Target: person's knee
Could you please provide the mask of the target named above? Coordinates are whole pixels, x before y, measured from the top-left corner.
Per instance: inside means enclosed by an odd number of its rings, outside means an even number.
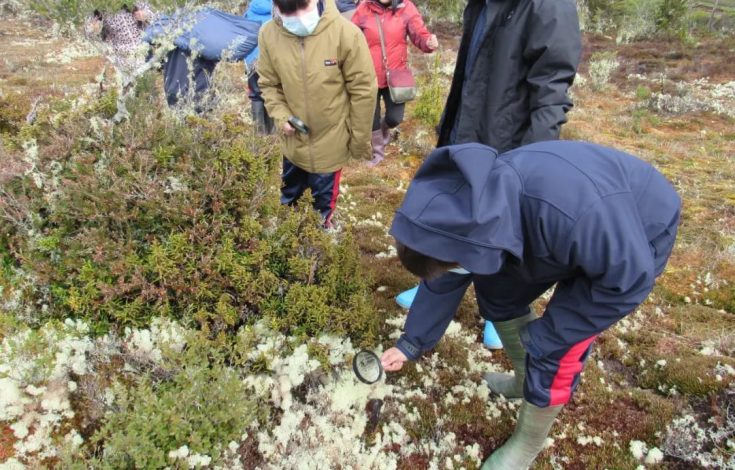
[[[385,119],[385,123],[388,128],[394,128],[398,126],[402,121],[402,116],[398,116],[386,115]]]
[[[513,320],[528,315],[531,311],[529,305],[505,305],[501,306],[497,305],[489,306],[487,304],[478,301],[480,309],[480,314],[484,319],[495,323]]]

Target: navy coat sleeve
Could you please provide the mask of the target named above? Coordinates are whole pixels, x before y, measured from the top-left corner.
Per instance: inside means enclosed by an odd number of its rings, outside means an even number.
[[[601,199],[577,221],[568,238],[558,237],[562,241],[554,250],[559,261],[574,268],[578,275],[568,280],[559,282],[543,316],[530,324],[521,336],[528,352],[534,357],[554,356],[567,350],[569,346],[588,339],[591,331],[602,332],[639,306],[646,298],[654,286],[655,272],[653,252],[640,220],[633,195],[629,193],[619,193]]]
[[[471,280],[473,276],[461,274],[457,275],[450,272],[427,284],[426,281],[422,281],[417,295],[409,311],[404,328],[405,332],[399,339],[395,346],[411,360],[416,360],[425,352],[432,349],[439,342],[453,318]],[[434,293],[429,285],[436,286],[442,293]]]
[[[545,0],[537,4],[537,10],[531,15],[527,26],[528,38],[523,52],[525,60],[531,64],[527,77],[530,94],[531,124],[523,138],[521,146],[541,141],[558,139],[562,125],[567,121],[566,113],[572,106],[572,102],[566,93],[573,82],[581,56],[581,35],[575,1],[569,0]]]

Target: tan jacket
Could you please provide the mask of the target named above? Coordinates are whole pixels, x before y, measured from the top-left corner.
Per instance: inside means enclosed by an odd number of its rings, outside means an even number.
[[[268,112],[275,120],[279,130],[291,115],[298,117],[311,129],[308,135],[297,133],[293,137],[282,136],[283,155],[297,166],[311,173],[328,173],[342,168],[349,158],[372,159],[371,134],[377,89],[377,81],[368,47],[361,31],[340,15],[332,0],[320,0],[324,5],[324,11],[317,27],[312,35],[302,38],[289,33],[278,19],[264,24],[259,34],[260,55],[258,64],[259,82]]]

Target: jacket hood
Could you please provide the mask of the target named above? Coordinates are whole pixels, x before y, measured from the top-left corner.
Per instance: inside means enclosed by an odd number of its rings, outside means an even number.
[[[271,0],[252,0],[250,3],[246,14],[251,14],[259,16],[265,16],[270,17],[273,6]]]
[[[333,0],[318,0],[317,6],[322,12],[320,21],[311,36],[314,36],[319,34],[326,29],[329,24],[341,16]],[[297,37],[284,28],[280,15],[276,13],[273,18],[273,20],[278,26],[283,33],[293,37]]]
[[[418,252],[446,262],[457,263],[466,270],[478,274],[492,274],[498,272],[509,256],[523,259],[523,241],[520,204],[522,185],[518,174],[500,158],[493,148],[478,144],[464,144],[440,148],[432,152],[422,165],[411,183],[401,206],[395,215],[390,232],[395,239]]]
[[[388,4],[383,4],[378,0],[368,0],[368,6],[374,11],[378,13],[388,10],[394,11],[405,7],[404,0],[393,0]]]

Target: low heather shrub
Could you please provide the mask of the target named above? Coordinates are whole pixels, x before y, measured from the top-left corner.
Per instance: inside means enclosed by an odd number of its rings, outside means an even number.
[[[280,155],[271,141],[260,138],[238,114],[180,117],[160,109],[152,76],[145,78],[127,104],[129,119],[119,124],[112,123],[118,100],[114,92],[87,103],[76,102],[43,111],[34,124],[18,131],[9,160],[20,171],[8,176],[0,194],[1,247],[6,265],[0,284],[17,292],[15,311],[32,325],[51,319],[86,319],[97,333],[129,326],[146,326],[156,316],[175,318],[215,335],[262,317],[268,318],[280,331],[299,335],[330,330],[360,340],[373,339],[377,324],[368,299],[367,282],[359,273],[358,249],[349,233],[335,237],[319,228],[319,219],[307,202],[295,208],[281,207],[278,198]]]

